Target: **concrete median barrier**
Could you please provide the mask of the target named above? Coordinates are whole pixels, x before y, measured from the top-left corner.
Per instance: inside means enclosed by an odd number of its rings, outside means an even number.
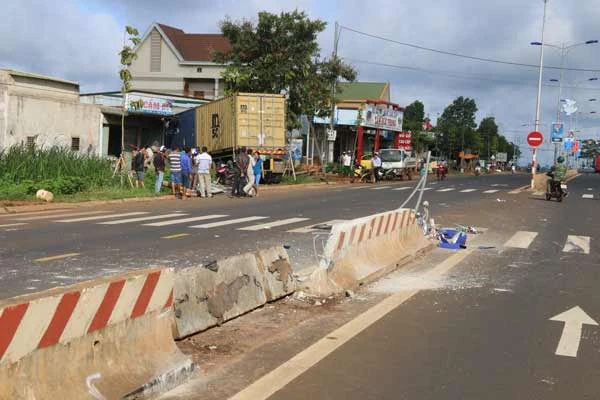
[[[155,269],[114,276],[0,301],[0,399],[143,399],[180,384],[191,373],[193,366],[191,360],[179,351],[173,340],[173,312],[172,308],[174,273],[172,269]]]
[[[353,288],[359,285],[376,279],[390,272],[402,264],[412,259],[420,252],[433,245],[424,237],[421,229],[416,222],[416,216],[412,210],[406,209],[400,209],[333,225],[325,246],[320,265],[304,283],[303,288],[309,292],[316,295],[336,294],[343,290]]]
[[[175,337],[179,339],[213,327],[261,306],[270,301],[286,296],[296,289],[288,254],[281,246],[267,249],[222,259],[208,265],[193,267],[178,271],[175,284],[174,305],[176,320],[176,330]]]

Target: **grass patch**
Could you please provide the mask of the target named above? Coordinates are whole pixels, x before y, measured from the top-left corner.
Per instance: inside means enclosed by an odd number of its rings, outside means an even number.
[[[305,174],[301,174],[303,175],[297,175],[295,181],[293,176],[289,175],[283,176],[281,180],[281,184],[288,185],[301,184],[316,183],[321,182],[320,178],[318,177],[313,176]]]

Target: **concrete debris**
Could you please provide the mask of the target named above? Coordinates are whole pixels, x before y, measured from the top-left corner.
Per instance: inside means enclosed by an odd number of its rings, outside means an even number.
[[[320,306],[323,304],[318,300],[316,300],[314,304],[316,306]]]
[[[297,291],[295,295],[297,299],[302,300],[306,299],[307,296],[306,295],[303,291]]]
[[[499,202],[506,202],[506,200],[497,198],[496,201]]]
[[[355,293],[351,290],[346,290],[345,295],[347,296],[345,297],[353,298],[355,297]]]
[[[216,350],[219,348],[215,345],[211,345],[207,347],[209,348],[208,349],[212,351]]]

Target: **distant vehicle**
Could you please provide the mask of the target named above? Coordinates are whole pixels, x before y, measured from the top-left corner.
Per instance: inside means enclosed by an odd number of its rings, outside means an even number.
[[[600,153],[597,153],[595,157],[595,172],[598,173],[600,172]]]
[[[408,180],[412,179],[412,175],[417,173],[417,160],[404,150],[402,149],[380,149],[379,153],[382,163],[382,169],[385,171],[389,171],[385,174],[388,176],[398,177],[402,180],[406,176]]]

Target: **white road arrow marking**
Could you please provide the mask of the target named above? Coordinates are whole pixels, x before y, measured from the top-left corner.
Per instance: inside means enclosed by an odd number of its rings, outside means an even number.
[[[578,305],[568,310],[549,319],[552,321],[564,322],[564,328],[556,350],[554,354],[561,356],[576,357],[581,339],[582,329],[583,324],[589,325],[598,326],[598,323],[582,310]]]

